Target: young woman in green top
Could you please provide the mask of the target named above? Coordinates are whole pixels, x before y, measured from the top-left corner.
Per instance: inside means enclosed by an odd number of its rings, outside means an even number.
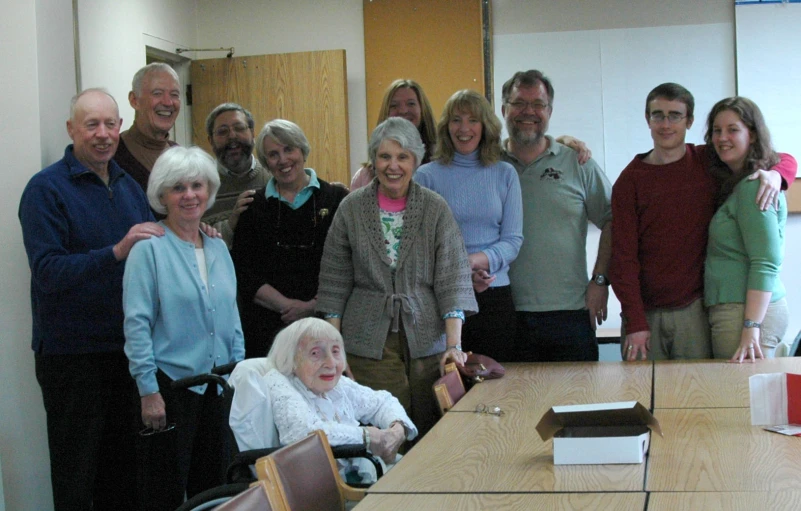
[[[706,143],[714,147],[710,169],[720,180],[719,207],[710,225],[705,274],[705,301],[708,306],[714,357],[739,362],[770,357],[787,329],[788,313],[784,287],[779,278],[784,251],[784,232],[787,216],[787,205],[783,194],[779,193],[773,207],[763,212],[753,200],[759,183],[743,179],[756,170],[770,168],[780,161],[772,147],[769,133],[760,110],[751,100],[741,97],[732,97],[720,101],[712,108],[707,121]]]

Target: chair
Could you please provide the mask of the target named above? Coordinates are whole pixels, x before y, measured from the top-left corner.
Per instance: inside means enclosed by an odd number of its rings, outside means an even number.
[[[293,444],[280,449],[256,462],[256,469],[259,479],[277,488],[280,497],[279,501],[285,511],[326,511],[339,509],[344,511],[346,500],[359,501],[364,497],[366,491],[348,486],[342,479],[326,436],[323,432],[318,430],[307,437]]]
[[[440,378],[434,383],[433,388],[440,410],[443,415],[449,410],[465,395],[466,391],[461,376],[454,363],[445,364],[445,375]]]
[[[276,488],[272,486],[266,481],[259,481],[251,487],[225,503],[215,508],[215,511],[279,511],[283,509],[280,503],[280,498]]]
[[[801,356],[801,351],[799,350],[799,346],[801,343],[801,332],[799,332],[792,343],[793,344],[782,342],[780,342],[777,346],[775,350],[774,356],[778,358],[779,357],[790,357]]]

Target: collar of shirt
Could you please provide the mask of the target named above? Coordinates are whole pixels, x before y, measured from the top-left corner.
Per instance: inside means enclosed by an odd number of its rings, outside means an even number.
[[[253,179],[258,172],[257,159],[251,155],[251,164],[250,168],[246,171],[240,174],[235,173],[231,171],[223,165],[217,159],[217,167],[218,171],[221,176],[232,177],[239,179],[245,178],[249,179]]]
[[[550,135],[545,135],[549,142],[548,147],[533,161],[527,165],[517,158],[512,152],[508,150],[509,138],[505,139],[502,143],[502,158],[506,161],[511,164],[517,169],[519,174],[523,172],[526,169],[535,165],[539,160],[547,155],[558,155],[563,150],[563,146],[559,143]]]
[[[284,203],[294,210],[300,208],[306,203],[313,193],[314,189],[320,189],[319,181],[314,170],[310,168],[303,169],[310,178],[309,183],[300,191],[295,196],[294,201],[291,202],[280,196],[275,186],[275,181],[273,177],[271,177],[266,187],[265,192],[266,198],[276,198]]]

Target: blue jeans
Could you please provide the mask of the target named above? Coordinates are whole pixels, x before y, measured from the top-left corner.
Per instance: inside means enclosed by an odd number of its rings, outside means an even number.
[[[557,311],[537,312],[517,311],[518,329],[514,361],[525,362],[591,361],[598,361],[599,356],[598,345],[595,331],[592,327],[587,309],[572,311]]]

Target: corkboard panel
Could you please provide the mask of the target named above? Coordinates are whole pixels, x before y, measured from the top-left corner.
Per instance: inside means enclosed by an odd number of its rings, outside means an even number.
[[[486,96],[484,53],[491,37],[485,39],[482,0],[364,0],[364,25],[367,113],[368,132],[375,127],[383,96],[390,83],[399,78],[410,78],[421,84],[433,108],[435,121],[439,120],[443,105],[454,92],[461,89],[473,89]]]
[[[201,60],[193,61],[191,65],[193,143],[210,152],[204,121],[209,112],[220,103],[231,101],[241,104],[253,114],[256,123],[255,136],[267,121],[277,118],[284,118],[296,123],[303,129],[311,145],[311,151],[305,166],[314,168],[322,179],[329,181],[350,182],[346,59],[344,50],[332,50]]]
[[[786,195],[787,204],[789,213],[801,213],[801,179],[797,178],[794,182],[792,186],[787,190]]]

